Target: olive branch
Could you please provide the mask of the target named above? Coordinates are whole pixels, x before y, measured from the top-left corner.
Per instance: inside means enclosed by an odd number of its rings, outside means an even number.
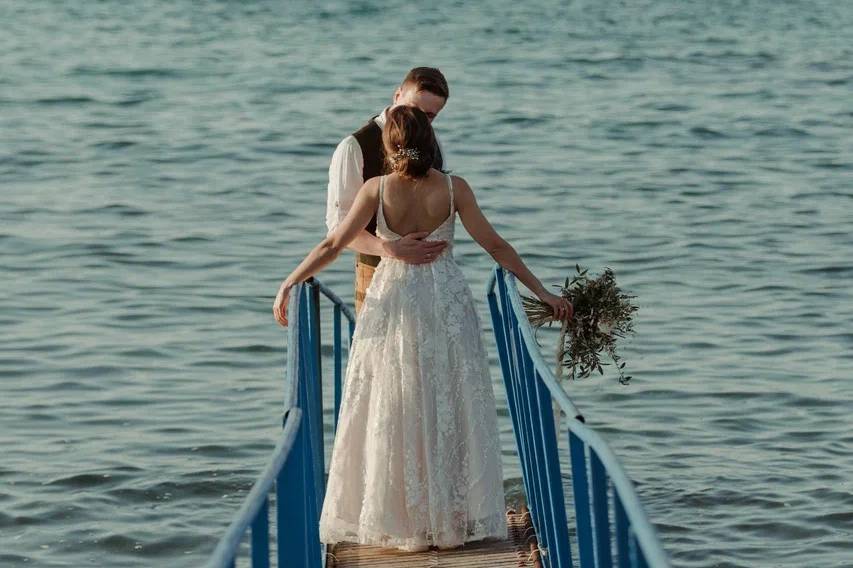
[[[554,285],[560,289],[559,294],[571,302],[575,311],[570,322],[562,322],[556,353],[556,368],[558,377],[563,376],[563,369],[570,369],[572,379],[586,378],[596,370],[603,376],[603,365],[610,364],[601,361],[601,354],[606,353],[618,368],[620,384],[627,384],[632,377],[624,374],[625,363],[616,352],[616,340],[633,332],[633,313],[639,309],[629,299],[637,297],[623,293],[616,283],[613,271],[607,266],[601,275],[593,279],[587,277],[587,271],[576,264],[577,275],[566,279],[563,286]],[[537,298],[522,296],[523,307],[532,326],[537,330],[546,324],[550,327],[556,321],[551,307]]]

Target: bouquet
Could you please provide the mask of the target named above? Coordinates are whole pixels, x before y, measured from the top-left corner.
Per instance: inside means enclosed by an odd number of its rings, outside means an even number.
[[[632,377],[624,374],[625,363],[616,352],[616,340],[633,332],[633,313],[639,309],[629,300],[636,297],[622,292],[615,282],[613,271],[607,267],[599,277],[592,279],[587,276],[587,271],[576,264],[577,275],[567,278],[559,293],[573,304],[574,311],[572,319],[568,322],[563,321],[556,352],[557,377],[562,377],[564,368],[570,370],[572,379],[589,377],[596,370],[603,375],[602,365],[609,364],[601,362],[601,354],[606,353],[618,368],[620,384],[627,384]],[[538,299],[524,296],[523,305],[531,325],[536,329],[555,322],[551,307]]]

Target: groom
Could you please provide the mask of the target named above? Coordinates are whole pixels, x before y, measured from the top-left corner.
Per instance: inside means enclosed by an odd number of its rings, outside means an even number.
[[[364,182],[371,178],[385,173],[385,153],[382,138],[382,131],[388,110],[399,105],[415,106],[427,114],[431,122],[445,106],[449,93],[446,79],[438,69],[427,67],[416,67],[408,73],[394,93],[392,104],[370,120],[361,128],[341,141],[333,154],[329,171],[326,220],[327,229],[330,234],[344,218],[352,205],[358,191]],[[424,241],[429,232],[410,233],[395,241],[385,241],[376,236],[376,213],[363,232],[354,239],[348,248],[356,251],[355,308],[359,312],[375,269],[382,257],[392,257],[411,264],[420,264],[432,261],[447,245],[446,241]],[[437,140],[436,160],[433,166],[437,169],[447,169],[441,145]]]

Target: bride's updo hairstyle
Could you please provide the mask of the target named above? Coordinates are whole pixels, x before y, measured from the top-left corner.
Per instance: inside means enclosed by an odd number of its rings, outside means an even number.
[[[403,177],[413,179],[425,177],[435,161],[436,142],[434,133],[427,115],[417,107],[403,105],[399,105],[388,111],[382,136],[388,171],[396,172]]]

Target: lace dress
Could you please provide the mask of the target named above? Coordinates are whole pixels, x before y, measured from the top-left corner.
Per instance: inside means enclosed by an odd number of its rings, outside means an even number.
[[[479,321],[472,294],[452,254],[455,214],[452,183],[447,175],[451,214],[426,239],[446,239],[448,246],[431,264],[412,265],[384,257],[377,267],[358,316],[347,367],[339,419],[319,527],[321,542],[347,541],[389,547],[452,547],[475,540],[507,537],[505,502],[495,400]],[[380,181],[376,234],[383,239],[401,238],[387,227],[382,208],[384,177]]]

